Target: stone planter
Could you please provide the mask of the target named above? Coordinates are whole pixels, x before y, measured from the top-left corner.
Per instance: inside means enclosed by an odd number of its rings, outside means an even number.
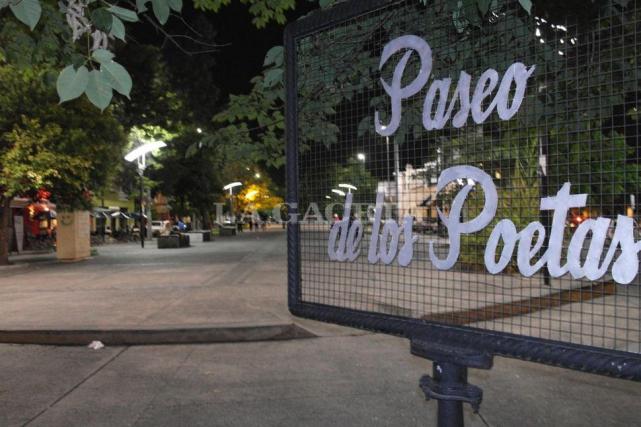
[[[222,227],[221,226],[219,235],[222,236],[234,236],[237,234],[237,230],[236,227]]]
[[[57,223],[58,223],[56,233],[57,239],[56,246],[57,258],[62,261],[76,261],[85,259],[91,256],[90,235],[90,215],[88,211],[72,211],[70,212],[58,212]]]
[[[181,248],[190,246],[190,239],[188,235],[180,234],[173,234],[166,236],[159,236],[157,240],[158,249],[162,249]]]

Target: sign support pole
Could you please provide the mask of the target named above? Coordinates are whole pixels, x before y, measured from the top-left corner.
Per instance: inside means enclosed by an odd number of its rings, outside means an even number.
[[[471,404],[475,414],[479,410],[482,399],[482,388],[467,383],[467,371],[468,367],[480,369],[491,369],[493,362],[493,355],[478,350],[454,346],[420,338],[412,338],[411,343],[411,353],[417,356],[425,358],[433,361],[433,377],[425,374],[420,380],[420,386],[428,400],[433,399],[438,401],[438,427],[464,427],[463,408],[464,401]]]
[[[144,250],[145,245],[144,238],[144,200],[143,202],[144,196],[144,179],[143,175],[144,173],[144,169],[140,167],[139,171],[140,179],[140,221],[139,230],[140,236],[141,246]]]

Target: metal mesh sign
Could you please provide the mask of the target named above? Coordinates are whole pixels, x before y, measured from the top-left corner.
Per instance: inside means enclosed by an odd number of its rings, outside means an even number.
[[[392,333],[469,343],[495,353],[632,378],[640,379],[641,345],[639,199],[641,195],[640,133],[641,125],[639,46],[641,7],[635,0],[584,5],[579,11],[571,4],[527,12],[518,1],[410,1],[361,1],[344,4],[291,25],[286,33],[290,308],[297,315]]]

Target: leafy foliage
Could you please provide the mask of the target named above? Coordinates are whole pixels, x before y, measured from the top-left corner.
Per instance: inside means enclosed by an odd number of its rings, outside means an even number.
[[[6,14],[0,15],[0,64],[10,64],[21,68],[30,66],[34,64],[58,66],[62,63],[71,59],[71,50],[67,42],[71,37],[71,31],[62,14],[53,6],[48,3],[42,3],[41,26],[35,31],[30,31],[28,27]]]
[[[235,212],[252,212],[257,211],[267,215],[269,215],[274,208],[275,207],[283,203],[283,198],[273,194],[268,183],[263,180],[261,181],[253,179],[254,182],[246,182],[243,186],[237,197],[234,198],[236,203],[235,208]]]
[[[173,198],[171,202],[174,213],[182,216],[197,212],[204,218],[207,225],[211,210],[222,192],[221,173],[223,158],[213,150],[209,150],[198,156],[187,157],[185,153],[189,146],[198,138],[198,134],[186,132],[172,139],[167,148],[162,150],[158,162],[158,167],[149,171],[150,178],[157,182],[156,189],[162,193]]]
[[[118,122],[108,113],[101,114],[83,100],[77,100],[64,106],[58,104],[53,86],[47,83],[47,68],[23,69],[3,65],[0,70],[0,174],[3,178],[0,182],[0,198],[12,198],[19,195],[26,195],[42,186],[46,187],[52,192],[54,200],[63,207],[86,207],[90,205],[90,191],[98,188],[106,182],[113,164],[119,161],[126,139]]]
[[[78,0],[68,0],[60,3],[60,11],[55,11],[49,3],[38,0],[14,0],[0,3],[0,7],[8,7],[17,19],[28,26],[33,31],[44,16],[45,21],[39,37],[55,54],[57,50],[66,50],[68,65],[60,72],[57,83],[57,90],[61,102],[66,102],[85,94],[94,105],[103,110],[111,103],[113,89],[128,98],[131,90],[132,81],[128,71],[113,59],[115,55],[109,50],[115,38],[124,42],[126,38],[126,28],[124,22],[134,23],[139,21],[139,15],[147,10],[145,5],[147,1],[138,0],[136,10],[119,6],[115,3]],[[166,23],[171,9],[180,13],[183,3],[179,0],[152,0],[153,12],[160,25]],[[0,37],[13,38],[14,44],[27,45],[33,43],[33,38],[5,26]],[[16,57],[23,64],[27,59]],[[67,24],[66,28],[61,27],[65,19]],[[15,37],[12,33],[20,34]]]
[[[0,152],[0,162],[3,166],[0,170],[0,188],[2,192],[1,198],[11,198],[21,195],[25,196],[42,188],[53,188],[56,184],[65,179],[74,187],[78,187],[89,178],[90,161],[59,152],[47,142],[52,140],[60,139],[63,131],[59,125],[55,124],[42,125],[39,120],[22,116],[20,122],[15,124],[12,130],[3,137],[8,148]],[[69,177],[76,177],[80,179],[69,180]]]
[[[68,52],[66,65],[60,73],[57,86],[60,102],[66,102],[85,94],[94,105],[103,110],[111,103],[111,94],[113,90],[127,97],[130,93],[132,80],[127,70],[111,58],[103,60],[94,54],[99,51],[112,51],[116,40],[127,42],[127,28],[125,23],[136,23],[142,19],[155,25],[166,25],[172,12],[181,13],[183,5],[182,0],[136,0],[134,9],[116,1],[64,0],[59,3],[60,8],[57,12],[49,3],[38,0],[5,0],[0,2],[0,9],[6,8],[10,9],[14,17],[33,31],[41,23],[39,30],[45,43],[51,45],[53,53],[58,49]],[[253,17],[253,22],[259,29],[271,22],[282,24],[286,23],[286,12],[295,8],[295,0],[239,0],[249,6],[249,12]],[[195,0],[196,9],[216,12],[223,6],[230,4],[231,0]],[[32,43],[31,38],[21,34],[16,41],[24,46]],[[5,37],[12,37],[14,32],[5,26],[1,31]],[[278,72],[273,72],[269,77],[270,85],[279,79]],[[85,80],[85,72],[81,67],[90,68],[89,81]],[[48,22],[40,22],[54,20],[52,15],[56,15],[56,25],[51,27]],[[25,62],[25,58],[16,55],[16,61]],[[149,17],[150,10],[158,24]],[[7,58],[0,49],[0,59]],[[70,73],[79,70],[80,74],[75,76]],[[67,26],[62,29],[60,24],[66,22]],[[100,73],[93,73],[96,68]],[[21,52],[29,51],[28,47]]]
[[[265,27],[268,23],[273,22],[283,25],[286,21],[286,17],[285,13],[289,10],[295,9],[295,0],[240,0],[241,3],[249,5],[249,12],[253,17],[253,22],[257,28]],[[230,4],[232,0],[194,0],[195,7],[202,10],[209,10],[215,12],[219,11],[223,7]]]

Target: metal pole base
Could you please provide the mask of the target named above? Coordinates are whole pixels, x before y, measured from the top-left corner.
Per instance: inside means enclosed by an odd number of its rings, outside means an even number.
[[[482,389],[476,386],[467,383],[467,367],[482,369],[488,369],[492,368],[493,358],[491,354],[472,349],[420,339],[411,339],[411,353],[417,356],[433,360],[433,377],[426,375],[420,379],[420,386],[424,393],[427,400],[433,399],[438,401],[438,427],[464,427],[463,408],[463,402],[470,403],[475,413],[479,410],[482,399]]]

